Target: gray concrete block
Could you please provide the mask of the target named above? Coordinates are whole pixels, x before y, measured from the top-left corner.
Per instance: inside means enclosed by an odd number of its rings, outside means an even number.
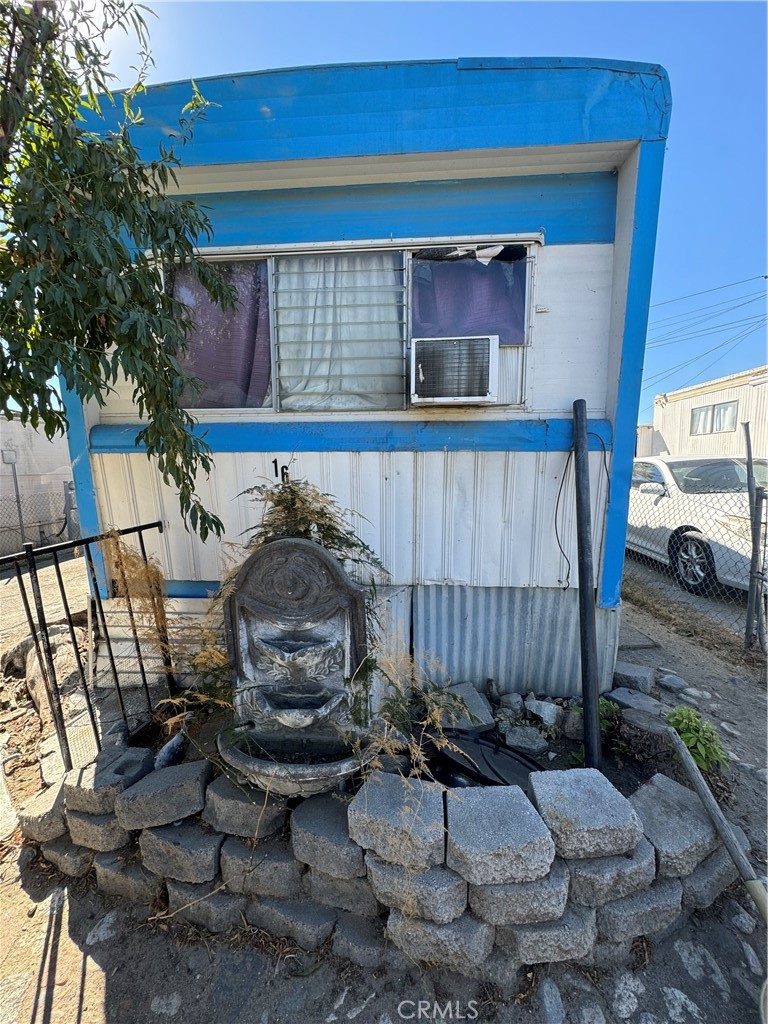
[[[678,676],[673,673],[664,673],[659,676],[658,683],[659,688],[675,694],[679,694],[687,688],[687,683]]]
[[[361,917],[352,913],[340,912],[333,934],[332,949],[333,954],[347,959],[360,966],[372,970],[384,964],[387,947],[382,920]]]
[[[206,829],[195,823],[183,823],[177,826],[162,826],[142,831],[138,839],[144,865],[147,869],[162,877],[192,883],[211,881],[219,872],[219,856],[224,836]]]
[[[117,795],[137,782],[153,769],[153,754],[148,748],[108,748],[102,751],[93,763],[83,768],[75,768],[66,775],[64,785],[65,798],[67,809],[95,815],[113,813]]]
[[[25,803],[18,813],[19,826],[24,838],[38,842],[48,842],[58,838],[66,833],[65,808],[63,784],[59,783],[44,790]]]
[[[550,701],[536,699],[533,695],[529,695],[525,701],[525,707],[530,714],[541,721],[545,727],[551,729],[560,727],[564,718],[565,713],[564,708]]]
[[[497,928],[496,941],[499,948],[521,963],[529,964],[556,962],[579,959],[589,955],[598,937],[594,909],[569,906],[559,920],[547,923],[517,925]]]
[[[652,886],[642,891],[608,903],[597,910],[597,918],[598,930],[601,938],[614,942],[618,942],[638,936],[652,934],[668,927],[681,914],[682,885],[678,879],[665,878],[657,880]]]
[[[273,935],[291,938],[305,950],[316,950],[332,933],[338,915],[333,909],[305,900],[280,900],[269,898],[248,904],[245,913],[248,923],[257,928],[263,929]]]
[[[248,896],[266,896],[290,899],[299,897],[302,891],[301,884],[303,865],[295,859],[287,842],[273,838],[249,845],[232,836],[226,840],[221,849],[220,863],[222,877],[230,891]]]
[[[388,917],[387,934],[390,940],[411,959],[463,972],[481,966],[491,954],[494,940],[494,929],[488,925],[467,914],[450,923],[440,924],[408,916],[397,910],[393,910]]]
[[[575,860],[569,862],[571,881],[570,898],[575,904],[596,907],[648,887],[653,883],[656,873],[656,860],[654,848],[644,837],[628,855]]]
[[[41,855],[64,874],[70,877],[83,877],[91,868],[94,857],[94,851],[89,849],[74,845],[67,836],[63,836],[41,845]]]
[[[349,836],[347,813],[348,803],[326,794],[307,798],[295,808],[291,816],[291,840],[294,856],[300,861],[329,875],[340,878],[364,877],[366,871],[363,851]]]
[[[251,839],[261,839],[273,835],[283,827],[286,817],[286,802],[282,799],[276,798],[257,788],[243,784],[236,784],[222,774],[208,786],[205,797],[205,805],[202,815],[203,819],[215,829],[226,834]]]
[[[342,879],[325,874],[314,868],[310,868],[308,875],[308,890],[313,900],[320,904],[371,918],[379,916],[380,908],[367,878]]]
[[[558,854],[567,859],[620,855],[633,850],[643,836],[641,823],[628,800],[595,768],[530,773],[529,790],[532,800],[552,834]]]
[[[145,869],[137,859],[132,859],[135,853],[135,848],[121,853],[97,853],[94,859],[97,888],[106,895],[118,896],[140,904],[151,905],[158,896],[162,887],[162,880]]]
[[[467,882],[459,875],[450,869],[440,866],[427,869],[411,869],[381,861],[372,854],[366,854],[366,861],[369,882],[377,899],[388,907],[400,910],[407,916],[416,916],[440,923],[447,923],[461,916],[467,906]]]
[[[641,820],[645,834],[656,849],[658,874],[662,877],[677,877],[689,875],[700,862],[717,848],[719,841],[716,831],[701,801],[695,793],[664,775],[658,773],[631,796],[630,801]]]
[[[361,847],[372,850],[384,859],[408,867],[427,867],[444,862],[444,825],[442,787],[434,783],[374,771],[355,796],[348,808],[349,837]]]
[[[457,716],[455,709],[447,709],[442,717],[442,725],[444,729],[484,732],[494,728],[495,722],[491,706],[486,697],[478,691],[472,683],[461,683],[449,687],[447,692],[462,700],[467,710]]]
[[[556,858],[548,875],[536,881],[493,885],[469,885],[469,905],[475,915],[480,919],[490,924],[504,926],[515,924],[537,923],[559,919],[564,913],[568,897],[570,875],[564,861]]]
[[[521,726],[509,726],[505,731],[505,742],[507,746],[530,754],[535,756],[548,750],[549,744],[547,740],[535,726]]]
[[[703,909],[710,906],[726,888],[739,877],[739,872],[725,846],[721,846],[702,861],[691,874],[682,879],[683,893],[683,909],[688,910]],[[746,833],[738,826],[732,825],[740,844],[746,853],[750,848]]]
[[[578,963],[586,967],[604,969],[626,966],[630,961],[632,954],[631,950],[633,939],[627,939],[620,942],[612,942],[599,937],[591,952],[586,957],[579,959]]]
[[[628,688],[648,695],[653,687],[655,674],[652,668],[627,662],[617,661],[615,665],[613,677],[613,687],[618,688]]]
[[[72,841],[77,845],[101,852],[110,852],[121,848],[129,842],[130,834],[122,827],[115,814],[92,815],[70,810],[67,814],[67,823]]]
[[[606,697],[622,708],[640,710],[660,717],[666,710],[665,706],[659,701],[642,692],[625,687],[620,687],[610,691]]]
[[[555,853],[553,840],[545,824],[521,789],[517,786],[456,789],[449,791],[447,801],[447,864],[469,882],[480,885],[536,880],[549,872]]]
[[[504,1002],[510,1002],[521,991],[522,965],[516,959],[495,946],[490,955],[479,969],[476,976],[498,989]]]
[[[220,880],[216,879],[212,883],[192,884],[169,880],[167,884],[169,907],[169,912],[177,920],[181,920],[214,933],[221,933],[242,927],[242,917],[246,904],[245,898],[222,890]]]
[[[198,813],[203,809],[205,802],[205,788],[211,774],[211,765],[207,760],[200,760],[155,770],[118,795],[115,801],[115,812],[121,825],[126,829],[144,829],[169,824]]]

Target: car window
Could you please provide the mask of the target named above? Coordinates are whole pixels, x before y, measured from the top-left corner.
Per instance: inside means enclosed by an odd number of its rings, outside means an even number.
[[[732,459],[718,459],[710,462],[702,461],[678,461],[668,464],[678,486],[685,493],[711,494],[718,493],[742,492],[747,490],[746,469],[742,464]]]
[[[658,467],[653,464],[644,462],[635,462],[633,468],[633,473],[631,485],[632,489],[637,489],[642,483],[655,482],[663,484],[665,483],[663,476]]]

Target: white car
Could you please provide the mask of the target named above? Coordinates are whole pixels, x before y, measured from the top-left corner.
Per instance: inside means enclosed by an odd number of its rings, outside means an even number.
[[[711,593],[718,583],[744,590],[748,589],[751,557],[751,532],[745,461],[736,458],[704,456],[660,456],[635,459],[630,493],[627,544],[630,550],[653,558],[670,566],[681,586],[692,593]],[[766,486],[768,462],[761,458],[754,463],[757,486]],[[762,537],[765,547],[765,524]]]

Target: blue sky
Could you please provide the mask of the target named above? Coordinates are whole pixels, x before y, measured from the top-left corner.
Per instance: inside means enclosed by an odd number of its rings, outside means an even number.
[[[327,63],[488,56],[590,56],[661,63],[672,81],[673,112],[665,169],[640,422],[651,422],[653,395],[768,362],[765,323],[766,214],[766,4],[762,2],[542,2],[341,2],[155,2],[149,19],[154,66],[150,83],[270,68]],[[111,40],[120,84],[127,84],[128,40],[121,36]]]

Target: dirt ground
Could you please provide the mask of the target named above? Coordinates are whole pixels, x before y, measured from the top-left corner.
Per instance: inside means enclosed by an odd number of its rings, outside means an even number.
[[[707,911],[695,914],[674,935],[637,946],[633,964],[593,970],[585,966],[553,965],[522,979],[517,992],[504,993],[443,971],[420,970],[416,965],[405,971],[360,969],[332,956],[328,948],[311,954],[248,929],[227,940],[205,935],[148,910],[97,894],[90,879],[72,884],[56,872],[14,833],[0,848],[0,1024],[147,1024],[173,1018],[189,1024],[323,1024],[353,1020],[360,1024],[397,1024],[402,1020],[464,1019],[503,1024],[758,1024],[758,994],[766,973],[766,932],[743,888],[737,882]],[[766,691],[758,669],[716,656],[701,645],[667,630],[646,612],[626,604],[620,659],[676,671],[697,693],[689,697],[718,730],[734,760],[726,773],[732,792],[728,815],[744,827],[753,845],[752,862],[759,874],[766,874]],[[19,719],[3,723],[0,711],[0,731],[13,732]]]

